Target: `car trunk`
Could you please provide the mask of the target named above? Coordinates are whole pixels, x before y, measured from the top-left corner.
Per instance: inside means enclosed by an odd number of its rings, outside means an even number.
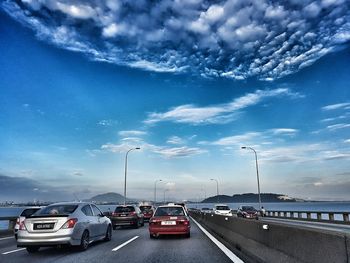
[[[44,216],[38,216],[30,218],[27,218],[24,222],[24,224],[26,228],[29,233],[50,233],[58,231],[68,220],[69,215],[60,215],[50,216],[46,216],[42,215]]]

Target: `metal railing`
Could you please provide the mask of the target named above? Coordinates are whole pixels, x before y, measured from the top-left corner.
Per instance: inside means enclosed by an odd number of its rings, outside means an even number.
[[[323,222],[335,223],[346,224],[350,224],[349,217],[350,212],[338,212],[316,211],[277,211],[269,210],[265,213],[266,217],[281,218],[287,219],[302,220],[306,221]]]
[[[7,229],[3,229],[3,232],[13,231],[14,227],[15,227],[16,221],[18,217],[10,216],[12,217],[0,217],[0,221],[8,221],[8,225]]]

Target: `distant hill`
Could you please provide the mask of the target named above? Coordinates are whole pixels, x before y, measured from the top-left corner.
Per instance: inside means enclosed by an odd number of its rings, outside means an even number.
[[[124,196],[120,194],[111,192],[108,192],[110,193],[101,194],[94,196],[87,200],[85,201],[100,203],[123,203],[124,201]],[[131,199],[127,199],[127,202],[134,201]]]
[[[253,203],[257,203],[258,201],[258,194],[252,193],[247,193],[245,194],[236,194],[232,196],[224,195],[215,196],[207,198],[202,201],[202,203]],[[292,198],[282,194],[265,193],[261,193],[261,201],[264,202],[292,202],[303,201],[303,200]]]

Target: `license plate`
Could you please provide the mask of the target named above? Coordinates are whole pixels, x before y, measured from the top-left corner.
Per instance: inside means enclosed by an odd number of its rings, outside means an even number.
[[[126,217],[126,214],[122,214],[119,216],[123,217]]]
[[[34,230],[42,230],[53,229],[54,227],[54,223],[41,223],[39,224],[34,224]]]
[[[163,221],[162,220],[161,225],[176,225],[176,221]]]

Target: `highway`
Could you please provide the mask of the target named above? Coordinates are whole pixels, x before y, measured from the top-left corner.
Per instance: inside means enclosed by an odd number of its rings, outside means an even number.
[[[333,231],[341,233],[350,233],[350,225],[340,224],[329,223],[319,222],[314,222],[298,220],[279,218],[275,218],[263,217],[265,218],[260,217],[259,220],[263,222],[270,223],[276,223],[286,225],[295,226],[314,229],[321,230]]]
[[[12,237],[4,238],[0,238],[0,262],[9,263],[48,262],[72,263],[83,262],[95,263],[114,262],[122,262],[126,263],[141,262],[145,263],[182,262],[209,262],[207,263],[218,262],[222,263],[229,262],[243,262],[221,244],[216,244],[196,224],[192,220],[191,225],[191,238],[171,236],[160,237],[159,239],[150,239],[148,229],[148,224],[138,229],[125,228],[114,230],[111,242],[99,242],[91,244],[87,251],[81,252],[74,248],[41,248],[36,254],[29,254],[25,249],[16,247],[16,240]]]

